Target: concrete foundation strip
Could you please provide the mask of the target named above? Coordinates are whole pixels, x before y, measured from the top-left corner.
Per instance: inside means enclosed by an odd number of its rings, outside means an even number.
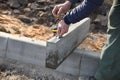
[[[9,34],[1,32],[0,33],[0,57],[10,59],[16,60],[22,62],[28,63],[36,65],[43,67],[56,68],[68,57],[71,53],[81,42],[87,35],[89,30],[90,20],[89,18],[86,18],[75,24],[71,25],[69,32],[62,38],[57,40],[53,40],[54,38],[54,37],[46,42],[45,41],[35,40],[29,38],[23,37],[19,37]]]

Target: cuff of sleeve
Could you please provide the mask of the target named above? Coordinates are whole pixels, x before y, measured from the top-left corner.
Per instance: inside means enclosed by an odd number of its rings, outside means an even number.
[[[74,4],[80,1],[78,0],[68,0],[73,4]]]
[[[68,19],[66,15],[64,18],[64,22],[68,25],[72,24],[71,23]]]

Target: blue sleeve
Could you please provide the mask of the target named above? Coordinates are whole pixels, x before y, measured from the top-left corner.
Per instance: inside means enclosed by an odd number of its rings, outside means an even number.
[[[79,2],[81,0],[68,0],[73,4]]]
[[[83,2],[71,11],[67,14],[65,15],[64,20],[66,24],[76,23],[77,22],[88,16],[92,11],[96,9],[101,5],[102,5],[102,4],[104,0],[84,0]]]

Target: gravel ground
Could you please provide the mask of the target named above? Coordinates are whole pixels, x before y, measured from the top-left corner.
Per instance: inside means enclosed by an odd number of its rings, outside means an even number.
[[[29,64],[20,63],[10,60],[5,60],[3,65],[3,61],[0,57],[0,80],[77,80],[78,78],[77,76],[73,76],[73,75],[62,73],[51,69],[45,68],[43,68]]]

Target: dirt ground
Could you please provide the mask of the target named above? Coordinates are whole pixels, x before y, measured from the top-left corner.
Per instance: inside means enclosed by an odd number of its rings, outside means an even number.
[[[56,71],[51,69],[43,68],[29,64],[27,64],[11,61],[13,60],[5,60],[4,64],[3,62],[0,58],[0,80],[77,80],[78,78],[79,77],[68,74]]]
[[[53,34],[50,29],[51,28],[46,27],[42,25],[35,25],[29,26],[26,24],[25,24],[21,21],[20,20],[10,16],[0,14],[0,31],[15,35],[23,36],[39,40],[44,40],[45,41],[51,38],[52,36],[53,38]]]

